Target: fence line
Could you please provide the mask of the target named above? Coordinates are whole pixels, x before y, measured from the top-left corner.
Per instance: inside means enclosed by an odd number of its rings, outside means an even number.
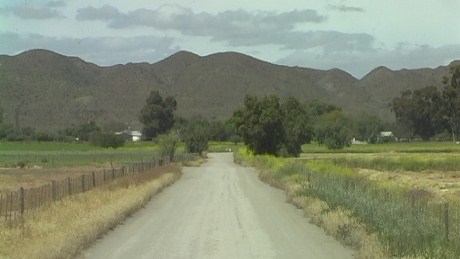
[[[53,180],[46,184],[37,187],[29,188],[25,188],[21,187],[16,191],[9,192],[5,195],[0,195],[0,220],[10,221],[19,218],[36,209],[52,203],[59,200],[100,187],[117,180],[130,177],[131,178],[138,177],[143,178],[149,175],[142,175],[151,171],[151,169],[171,163],[167,157],[153,159],[149,161],[142,161],[138,163],[132,163],[118,168],[104,169],[98,172],[95,171],[74,177],[68,177],[62,180]],[[174,161],[186,161],[193,158],[195,154],[179,154],[174,157]]]
[[[302,172],[304,179],[309,185],[301,190],[304,195],[315,197],[325,201],[333,207],[340,207],[349,209],[352,213],[373,229],[378,231],[380,236],[392,247],[391,253],[397,257],[406,256],[417,251],[427,257],[433,257],[442,251],[444,258],[450,258],[452,254],[460,255],[460,203],[452,199],[441,199],[427,190],[415,188],[411,189],[392,189],[374,184],[370,181],[358,175],[350,175],[335,173],[316,172],[301,164],[292,165],[292,171]]]

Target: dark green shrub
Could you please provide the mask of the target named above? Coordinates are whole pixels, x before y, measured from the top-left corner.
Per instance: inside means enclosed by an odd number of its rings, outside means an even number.
[[[124,137],[120,135],[116,135],[112,133],[100,132],[94,132],[91,136],[89,142],[93,145],[102,147],[107,148],[112,147],[110,148],[115,148],[120,147],[124,145],[125,141]]]

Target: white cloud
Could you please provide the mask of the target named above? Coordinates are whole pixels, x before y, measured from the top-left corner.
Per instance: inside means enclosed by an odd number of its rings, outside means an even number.
[[[89,7],[88,7],[77,10],[77,14],[76,19],[79,20],[101,20],[106,21],[119,18],[121,15],[117,8],[115,8],[109,5],[105,5],[99,8]]]
[[[338,4],[334,5],[328,5],[328,8],[332,10],[335,10],[343,12],[364,12],[364,9],[359,7],[352,6],[348,6],[343,4]]]
[[[336,52],[308,51],[298,50],[277,61],[282,64],[289,65],[295,65],[321,69],[339,68],[344,70],[359,78],[370,72],[374,68],[380,66],[386,66],[391,69],[396,70],[407,68],[411,68],[436,67],[442,65],[447,65],[456,59],[460,59],[460,44],[455,45],[448,45],[436,48],[427,45],[415,46],[408,46],[391,49],[374,49],[367,51],[350,51]]]
[[[45,19],[64,18],[64,16],[53,7],[60,6],[59,2],[51,2],[50,4],[46,5],[26,4],[22,4],[11,7],[6,7],[2,9],[2,13],[11,14],[23,19],[33,19],[40,20]]]
[[[342,33],[335,31],[317,31],[313,30],[305,31],[294,30],[296,25],[308,23],[315,24],[324,22],[327,18],[314,10],[308,9],[279,13],[271,12],[250,12],[242,10],[231,10],[213,14],[205,12],[195,13],[190,9],[174,5],[165,5],[155,10],[147,9],[139,9],[125,13],[120,13],[118,9],[106,5],[99,8],[89,7],[78,10],[77,20],[101,20],[106,21],[109,27],[115,29],[124,29],[134,27],[149,27],[159,30],[172,30],[188,36],[210,37],[211,41],[225,42],[230,46],[236,47],[247,46],[254,46],[268,44],[274,44],[287,49],[308,49],[322,45],[326,51],[338,51],[362,48],[367,49],[371,48],[373,41],[373,37],[363,33]]]
[[[394,69],[442,65],[459,58],[460,30],[457,11],[460,4],[459,0],[427,0],[422,4],[415,0],[396,1],[324,0],[305,1],[301,0],[267,0],[263,2],[242,0],[224,1],[192,0],[175,0],[163,2],[147,0],[101,0],[97,1],[85,0],[29,0],[25,1],[0,1],[0,14],[2,18],[0,25],[0,54],[15,54],[32,48],[44,48],[68,55],[79,56],[86,60],[102,65],[142,61],[155,62],[181,49],[203,55],[225,51],[238,51],[270,62],[325,69],[338,67],[360,77],[376,66],[384,65]]]

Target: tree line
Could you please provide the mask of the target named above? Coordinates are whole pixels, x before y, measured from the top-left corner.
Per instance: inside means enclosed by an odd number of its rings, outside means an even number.
[[[235,110],[229,119],[218,121],[209,121],[202,117],[184,119],[176,115],[177,103],[173,96],[162,97],[158,91],[151,92],[139,114],[139,120],[143,125],[143,140],[154,140],[166,147],[174,143],[173,147],[165,148],[164,154],[171,154],[171,150],[176,148],[178,143],[183,142],[187,152],[200,153],[208,149],[208,140],[242,142],[255,154],[271,154],[279,156],[298,156],[301,152],[301,146],[314,141],[331,149],[339,149],[350,145],[353,138],[371,143],[387,141],[380,136],[380,132],[386,129],[409,131],[410,137],[419,137],[426,141],[438,136],[448,136],[456,140],[460,130],[460,65],[451,69],[451,78],[445,79],[443,88],[432,86],[412,91],[408,90],[392,100],[390,106],[395,115],[397,124],[389,125],[376,116],[364,113],[357,116],[344,112],[340,107],[320,101],[301,102],[292,96],[283,101],[278,96],[272,95],[261,98],[249,95],[245,97],[243,106]],[[93,121],[70,126],[53,134],[36,130],[30,127],[18,129],[11,125],[4,123],[2,110],[0,106],[0,140],[13,141],[31,140],[36,141],[87,141],[99,146],[116,148],[125,144],[121,136],[115,136],[112,131],[103,130]]]
[[[236,110],[233,115],[233,119],[238,132],[246,145],[254,154],[270,154],[280,156],[298,156],[301,152],[301,146],[315,141],[320,145],[324,145],[331,149],[340,149],[350,145],[353,138],[373,143],[377,143],[381,131],[386,127],[384,122],[374,115],[362,114],[355,117],[343,111],[340,107],[316,100],[316,101],[302,103],[294,97],[290,97],[283,102],[276,95],[266,96],[260,99],[254,96],[247,95],[243,107]]]
[[[143,131],[146,139],[158,141],[165,148],[164,155],[173,153],[179,142],[184,142],[186,151],[196,153],[201,153],[207,149],[209,140],[238,142],[241,140],[254,154],[271,154],[279,156],[298,156],[301,152],[301,145],[315,141],[332,149],[338,149],[350,145],[353,137],[374,143],[378,141],[378,136],[385,126],[383,122],[376,116],[362,114],[355,118],[346,113],[339,107],[319,101],[307,102],[303,103],[293,97],[288,98],[283,103],[278,96],[272,95],[261,98],[249,95],[245,97],[244,106],[236,109],[231,117],[224,121],[214,121],[210,122],[201,117],[195,117],[188,120],[175,116],[176,103],[173,97],[164,98],[156,91],[152,91],[140,114],[140,119],[144,126]]]
[[[451,77],[443,80],[443,87],[429,86],[414,91],[408,90],[401,93],[401,96],[393,99],[390,105],[391,109],[394,113],[397,121],[403,126],[409,129],[413,138],[419,137],[424,140],[429,140],[433,139],[444,140],[451,139],[457,141],[460,129],[460,66],[451,67]]]
[[[164,151],[165,155],[171,154],[171,150],[177,148],[177,143],[184,143],[186,151],[194,153],[200,153],[208,149],[208,141],[231,141],[235,143],[242,141],[256,154],[273,154],[283,156],[298,156],[301,152],[301,145],[315,141],[330,148],[342,148],[349,145],[353,136],[370,142],[375,142],[378,134],[384,127],[383,122],[376,117],[364,114],[355,119],[342,111],[340,107],[318,101],[302,103],[292,96],[283,102],[276,96],[267,96],[260,99],[255,96],[245,96],[244,106],[234,111],[233,115],[228,119],[211,121],[199,116],[187,119],[176,116],[177,103],[174,97],[169,96],[164,98],[156,91],[152,91],[146,100],[145,104],[139,113],[139,120],[143,125],[142,131],[144,140],[153,140],[168,148]],[[31,128],[16,129],[12,126],[5,124],[0,119],[0,140],[15,141],[49,141],[72,142],[79,141],[88,142],[99,146],[116,148],[124,144],[123,136],[116,136],[113,131],[103,129],[93,121],[70,126],[55,133],[38,132]]]

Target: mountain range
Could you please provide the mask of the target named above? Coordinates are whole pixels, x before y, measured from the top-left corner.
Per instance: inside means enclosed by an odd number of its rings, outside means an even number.
[[[377,67],[359,80],[341,69],[321,70],[298,67],[291,67],[273,64],[239,53],[232,52],[218,53],[203,57],[186,51],[181,51],[165,59],[155,63],[132,63],[103,67],[85,61],[77,57],[65,56],[51,51],[38,49],[24,52],[14,56],[0,55],[0,106],[3,110],[4,120],[18,127],[31,127],[41,130],[53,131],[93,120],[99,125],[109,128],[115,125],[125,125],[137,130],[141,128],[138,116],[151,90],[158,90],[162,96],[174,96],[178,104],[177,114],[186,118],[198,115],[211,119],[227,119],[234,110],[242,105],[246,94],[261,96],[276,94],[282,99],[293,96],[302,101],[320,100],[340,106],[346,111],[358,115],[364,112],[375,114],[385,120],[392,120],[394,116],[387,105],[403,91],[409,89],[413,90],[431,85],[442,86],[442,79],[449,76],[449,66],[460,64],[460,61],[454,61],[448,66],[441,66],[434,68],[391,70],[385,67]]]

